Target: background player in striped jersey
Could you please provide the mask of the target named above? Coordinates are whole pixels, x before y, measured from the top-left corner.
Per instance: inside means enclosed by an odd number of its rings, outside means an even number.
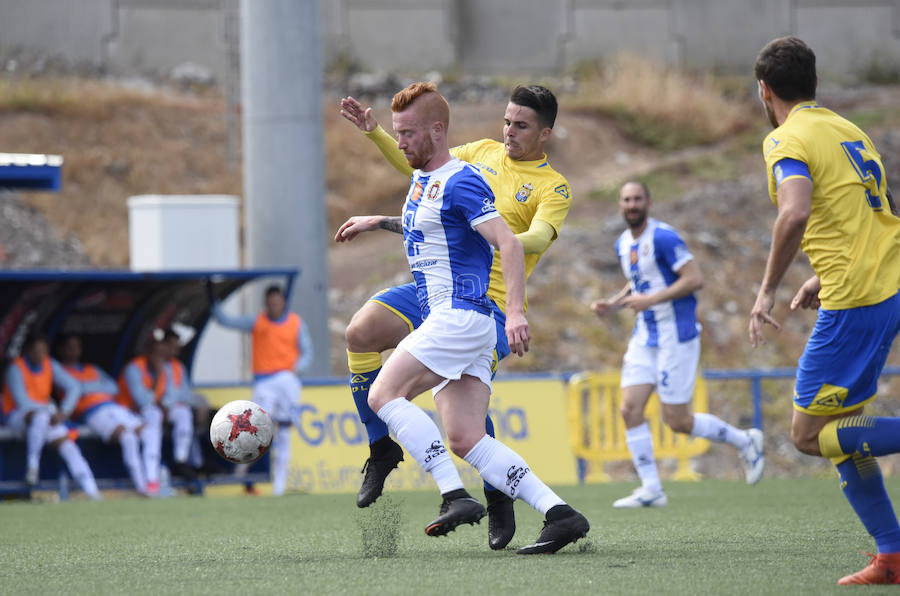
[[[484,507],[467,493],[434,421],[410,400],[431,387],[435,403],[447,433],[449,447],[510,498],[520,498],[547,517],[538,541],[516,551],[520,554],[552,553],[586,535],[590,524],[540,480],[517,453],[484,432],[490,395],[492,353],[497,342],[497,327],[493,320],[494,303],[487,296],[494,246],[506,256],[502,274],[508,285],[505,332],[510,350],[521,356],[528,350],[530,334],[524,314],[525,270],[523,247],[496,211],[492,192],[476,168],[451,156],[448,145],[449,107],[432,83],[414,83],[394,96],[391,107],[400,150],[415,170],[403,209],[403,238],[424,322],[399,343],[371,388],[368,403],[420,466],[433,476],[443,497],[440,515],[425,530],[431,536],[443,536],[460,524],[477,522],[486,512]]]
[[[504,113],[503,142],[486,139],[451,148],[451,154],[478,167],[493,191],[496,208],[524,247],[527,278],[542,254],[556,238],[571,204],[571,193],[566,179],[551,168],[543,149],[552,132],[558,108],[555,96],[541,85],[517,86],[512,92]],[[376,294],[353,317],[346,331],[351,391],[370,441],[370,456],[364,467],[365,475],[357,500],[358,507],[367,507],[381,495],[385,478],[402,458],[402,450],[388,435],[388,429],[367,405],[369,387],[380,371],[382,351],[394,348],[402,339],[421,324],[421,315],[413,284],[404,284]],[[373,140],[391,164],[409,177],[412,169],[392,137],[379,126],[371,111],[349,96],[341,101],[342,114]],[[485,483],[489,520],[489,544],[492,549],[503,549],[514,536],[515,522],[512,499]],[[501,255],[497,253],[492,266],[488,294],[495,304],[494,314],[498,327],[498,338],[492,370],[496,372],[499,361],[509,353],[504,331],[505,286],[501,268]],[[340,227],[335,237],[338,242],[352,240],[358,233],[379,229],[401,232],[400,218],[383,216],[352,217]],[[493,423],[487,418],[487,432],[493,436]]]
[[[841,578],[839,584],[900,584],[900,527],[885,487],[876,457],[900,452],[900,418],[863,416],[864,405],[876,397],[878,379],[900,327],[900,220],[891,201],[881,157],[867,135],[852,123],[815,102],[817,81],[815,53],[797,37],[776,38],[763,48],[754,64],[760,99],[774,128],[763,144],[770,199],[778,206],[764,278],[750,315],[749,334],[753,346],[764,340],[764,325],[781,326],[771,315],[778,286],[800,248],[808,256],[815,275],[804,283],[791,302],[790,308],[819,308],[816,323],[798,364],[793,400],[792,439],[797,449],[806,454],[830,458],[837,468],[845,496],[877,545],[878,552],[865,569]]]
[[[661,507],[668,503],[660,482],[649,425],[643,415],[646,405],[655,388],[661,402],[664,422],[674,431],[730,444],[739,450],[745,466],[747,483],[755,484],[761,476],[764,466],[762,433],[758,429],[740,430],[709,413],[692,413],[691,405],[700,353],[699,325],[696,318],[696,300],[693,293],[703,285],[702,273],[679,234],[668,225],[649,217],[650,191],[642,182],[627,182],[619,191],[619,207],[628,227],[616,241],[615,248],[628,284],[612,298],[595,301],[590,307],[600,317],[620,308],[631,308],[638,316],[623,362],[621,378],[622,394],[621,412],[626,428],[626,441],[642,485],[630,495],[614,502],[615,508]]]

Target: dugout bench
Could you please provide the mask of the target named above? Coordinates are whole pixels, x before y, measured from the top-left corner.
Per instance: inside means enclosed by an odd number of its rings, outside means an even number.
[[[76,333],[82,340],[85,360],[102,368],[115,378],[132,357],[136,355],[154,329],[173,327],[191,330],[190,339],[182,348],[181,358],[190,374],[197,345],[210,318],[212,300],[222,301],[246,283],[264,278],[281,278],[288,298],[297,273],[296,269],[275,268],[271,269],[160,272],[144,273],[125,271],[0,271],[0,364],[4,373],[10,360],[18,355],[27,333],[37,329],[46,334],[52,347],[55,337]],[[119,446],[105,444],[85,425],[77,429],[77,442],[92,469],[101,489],[131,489],[132,485],[123,464]],[[25,436],[0,424],[0,497],[28,496],[29,492],[24,482],[25,464]],[[203,485],[269,481],[269,454],[251,466],[248,476],[236,479],[233,474],[234,465],[223,460],[209,447],[209,440],[200,440],[209,469],[201,476],[199,490]],[[35,490],[57,490],[63,499],[75,487],[59,457],[52,449],[45,448],[42,454],[40,478]],[[171,468],[171,447],[164,436],[163,463]],[[173,487],[186,487],[187,483],[176,477],[170,482]]]

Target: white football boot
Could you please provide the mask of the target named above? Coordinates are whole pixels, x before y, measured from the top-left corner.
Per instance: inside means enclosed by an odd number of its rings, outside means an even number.
[[[749,440],[747,446],[740,450],[740,454],[745,470],[746,478],[746,482],[751,485],[756,484],[762,476],[765,463],[763,452],[763,434],[761,430],[755,428],[751,428],[746,431]]]
[[[631,508],[654,507],[663,507],[667,505],[668,501],[666,494],[663,490],[654,491],[641,486],[633,491],[631,495],[617,500],[613,504],[613,508]]]

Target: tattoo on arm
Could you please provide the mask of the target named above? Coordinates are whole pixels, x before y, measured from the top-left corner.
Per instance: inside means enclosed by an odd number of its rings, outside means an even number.
[[[379,224],[379,228],[395,233],[402,234],[403,230],[402,229],[401,218],[398,216],[394,217],[387,217],[381,220]]]

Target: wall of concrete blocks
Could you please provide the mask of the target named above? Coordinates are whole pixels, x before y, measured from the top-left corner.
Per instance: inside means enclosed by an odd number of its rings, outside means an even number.
[[[900,0],[319,0],[321,17],[320,31],[326,66],[350,63],[371,71],[400,71],[455,70],[471,73],[556,73],[584,62],[626,51],[644,54],[674,65],[728,72],[748,72],[759,49],[771,38],[792,33],[804,38],[817,52],[821,72],[852,76],[874,65],[890,70],[900,68]],[[165,74],[178,65],[189,62],[205,67],[221,81],[227,75],[237,41],[239,0],[0,0],[0,52],[5,56],[22,49],[81,63],[117,74]]]

